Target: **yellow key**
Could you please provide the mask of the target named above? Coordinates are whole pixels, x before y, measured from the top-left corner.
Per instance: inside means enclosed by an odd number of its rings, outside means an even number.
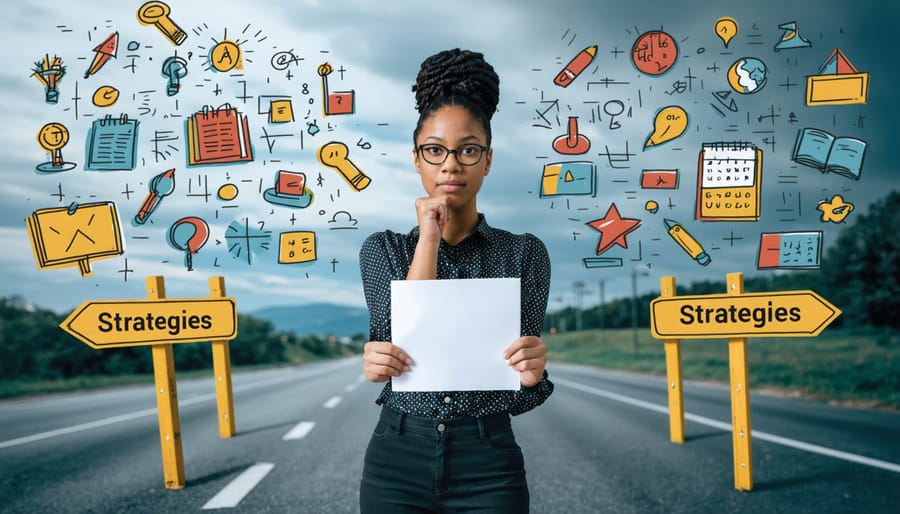
[[[169,18],[170,8],[167,4],[157,1],[150,1],[143,4],[137,12],[137,18],[140,23],[144,25],[155,25],[174,45],[181,45],[187,37],[187,34],[176,24]]]
[[[360,191],[370,185],[371,179],[362,172],[353,162],[348,159],[349,148],[343,143],[339,142],[330,142],[321,146],[318,153],[319,161],[324,165],[335,169],[347,183],[352,188],[356,191]]]

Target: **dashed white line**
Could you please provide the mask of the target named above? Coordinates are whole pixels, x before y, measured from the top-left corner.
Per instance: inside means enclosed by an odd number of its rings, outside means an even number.
[[[304,438],[315,426],[315,422],[303,421],[299,423],[283,436],[283,440],[296,440]]]
[[[763,440],[797,449],[878,468],[900,473],[900,464],[889,462],[829,448],[760,431],[752,430],[752,438]],[[553,382],[609,399],[642,408],[666,414],[669,412],[667,407],[596,388],[568,380],[556,378]],[[732,428],[731,424],[685,412],[685,419],[701,424],[730,432]]]
[[[334,408],[342,401],[342,397],[340,396],[335,396],[327,400],[323,406],[325,408],[330,409]]]
[[[233,480],[225,487],[221,490],[202,507],[203,510],[230,508],[236,507],[243,499],[275,466],[271,463],[257,463],[246,470]]]
[[[101,419],[89,422],[48,431],[4,441],[0,441],[0,449],[20,445],[95,428],[148,416],[155,416],[159,413],[156,407],[147,409]],[[237,393],[251,390],[288,381],[313,378],[331,372],[331,368],[326,368],[305,374],[294,374],[284,375],[269,379],[265,379],[234,387],[232,393]],[[202,403],[216,399],[216,393],[211,393],[178,400],[179,408]]]

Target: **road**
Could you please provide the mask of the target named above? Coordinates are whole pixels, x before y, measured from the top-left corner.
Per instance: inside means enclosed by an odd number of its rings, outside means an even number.
[[[234,374],[236,437],[219,439],[212,377],[179,381],[178,390],[187,485],[181,491],[164,488],[153,387],[141,386],[4,401],[0,405],[0,513],[120,512],[142,513],[218,511],[236,512],[355,513],[363,452],[379,412],[373,402],[381,386],[363,380],[359,358]],[[551,363],[549,370],[557,389],[545,405],[512,421],[525,456],[534,513],[895,512],[900,502],[900,413],[846,408],[760,393],[751,394],[753,491],[741,492],[734,489],[728,388],[713,384],[685,382],[686,443],[669,443],[665,382],[663,378]]]

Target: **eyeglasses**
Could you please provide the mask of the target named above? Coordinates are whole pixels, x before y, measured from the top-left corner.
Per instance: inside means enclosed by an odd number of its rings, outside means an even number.
[[[481,159],[488,147],[478,144],[471,143],[462,145],[454,149],[449,149],[442,145],[438,144],[427,144],[419,145],[416,149],[424,160],[430,164],[435,165],[443,164],[451,153],[455,154],[456,158],[460,165],[469,166],[477,164]]]

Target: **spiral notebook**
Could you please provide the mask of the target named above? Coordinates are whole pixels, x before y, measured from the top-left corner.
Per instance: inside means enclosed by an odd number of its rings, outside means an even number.
[[[108,115],[101,119],[93,121],[88,137],[87,155],[85,169],[102,171],[131,170],[135,169],[136,153],[136,146],[138,131],[138,121],[127,117],[126,113],[117,118]]]
[[[717,142],[704,143],[698,159],[697,194],[695,219],[702,221],[758,221],[760,216],[760,199],[762,160],[762,150],[749,142]]]
[[[188,153],[189,165],[199,165],[253,161],[253,157],[246,115],[241,114],[228,103],[216,108],[207,105],[187,119]]]

